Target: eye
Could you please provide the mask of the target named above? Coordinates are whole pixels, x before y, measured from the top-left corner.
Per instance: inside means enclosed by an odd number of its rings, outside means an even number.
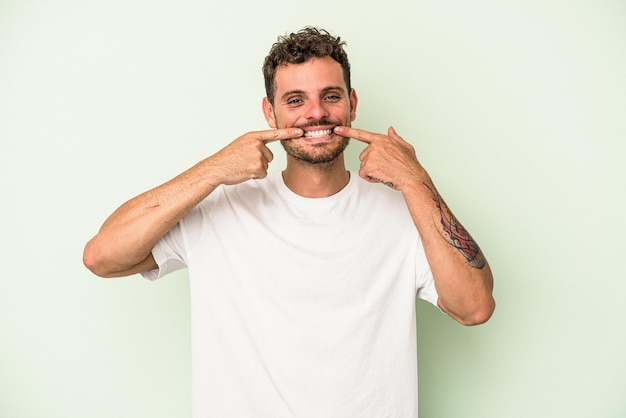
[[[287,105],[292,106],[297,106],[302,104],[303,102],[303,100],[302,99],[298,97],[293,97],[295,98],[290,98],[286,101]]]
[[[325,101],[335,102],[340,100],[341,98],[341,96],[337,94],[329,94],[323,97]]]

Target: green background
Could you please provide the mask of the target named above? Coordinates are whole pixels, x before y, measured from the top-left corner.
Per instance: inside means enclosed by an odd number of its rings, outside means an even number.
[[[617,418],[626,416],[626,324],[626,270],[624,266],[626,121],[626,4],[622,1],[384,1],[257,2],[158,1],[0,0],[0,221],[0,416],[9,418],[190,417],[190,364],[188,284],[185,271],[151,284],[137,276],[113,281],[96,278],[81,265],[82,247],[119,203],[165,181],[245,132],[266,128],[261,112],[263,89],[260,63],[277,36],[309,24],[324,27],[347,40],[360,107],[355,126],[382,133],[391,125],[412,144],[447,202],[483,248],[495,272],[497,311],[489,323],[464,329],[423,302],[418,304],[421,418]],[[357,169],[360,144],[350,145],[348,166]],[[284,164],[281,147],[272,145],[276,158],[270,169],[279,170]]]

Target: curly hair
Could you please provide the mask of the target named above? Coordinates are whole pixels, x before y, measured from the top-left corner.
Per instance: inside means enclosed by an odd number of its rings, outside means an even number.
[[[342,66],[344,79],[349,92],[351,90],[350,75],[350,66],[347,54],[344,50],[345,43],[339,37],[335,37],[325,30],[312,27],[305,27],[296,33],[292,33],[288,36],[280,36],[265,59],[262,68],[265,81],[266,94],[269,101],[273,106],[275,97],[275,77],[276,69],[280,66],[290,64],[301,64],[313,58],[331,57]]]

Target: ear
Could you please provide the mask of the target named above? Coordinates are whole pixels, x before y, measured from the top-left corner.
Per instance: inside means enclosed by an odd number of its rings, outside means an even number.
[[[266,120],[270,128],[276,128],[276,122],[273,107],[272,105],[266,97],[263,98],[262,107],[263,113]]]
[[[353,121],[356,119],[356,111],[357,107],[358,99],[355,89],[351,89],[350,96],[350,120]]]

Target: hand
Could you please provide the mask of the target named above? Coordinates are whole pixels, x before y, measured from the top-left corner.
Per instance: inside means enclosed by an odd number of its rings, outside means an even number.
[[[269,164],[273,159],[273,154],[267,146],[268,143],[280,140],[297,138],[303,136],[303,131],[297,127],[287,129],[280,129],[249,132],[236,139],[224,148],[208,159],[217,179],[216,184],[225,184],[230,185],[240,183],[252,179],[266,178]]]
[[[389,127],[387,135],[373,133],[366,131],[345,126],[338,126],[333,131],[339,135],[352,138],[368,144],[359,157],[361,163],[359,174],[362,178],[370,182],[380,182],[400,191],[412,184],[426,182],[430,182],[428,175],[417,159],[413,146],[402,139],[396,132],[393,127]]]

